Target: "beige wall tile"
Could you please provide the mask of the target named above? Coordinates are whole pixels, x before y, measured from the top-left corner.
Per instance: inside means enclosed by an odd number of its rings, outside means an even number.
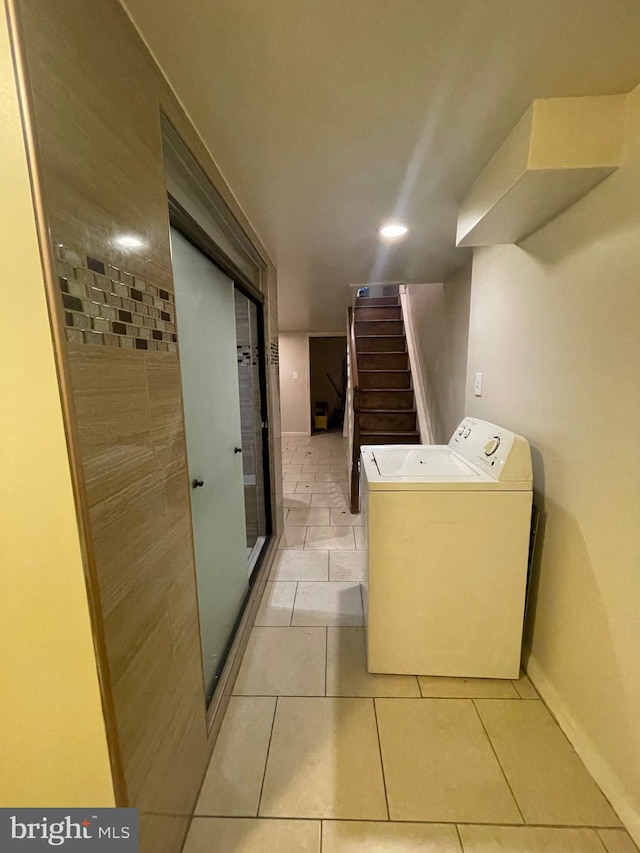
[[[234,688],[234,694],[241,695],[274,696],[278,695],[301,696],[324,696],[325,688],[326,632],[323,628],[255,627],[252,632]]]
[[[373,703],[369,699],[316,699],[281,698],[278,702],[260,809],[260,816],[299,817],[326,817],[380,820],[388,818]]]
[[[327,696],[380,697],[421,697],[416,677],[403,675],[370,674],[367,670],[366,662],[365,631],[363,627],[329,627],[327,639]]]
[[[358,821],[324,821],[322,829],[322,853],[460,853],[461,849],[455,827],[435,824],[364,822]]]
[[[462,699],[375,699],[391,820],[521,823],[522,819],[471,701]]]
[[[526,821],[532,823],[598,826],[617,826],[619,822],[613,811],[553,718],[541,702],[526,701],[476,700],[476,706]]]
[[[249,697],[231,696],[225,716],[203,784],[196,807],[196,815],[242,816],[257,816],[261,789],[277,699],[269,697]]]
[[[204,818],[195,818],[192,823],[183,853],[272,853],[320,853],[320,821]]]

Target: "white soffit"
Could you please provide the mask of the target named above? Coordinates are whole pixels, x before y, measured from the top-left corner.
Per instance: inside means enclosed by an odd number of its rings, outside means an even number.
[[[568,208],[619,167],[622,160],[627,95],[539,99],[534,102],[475,181],[460,205],[457,228],[457,246],[478,246],[519,242]]]

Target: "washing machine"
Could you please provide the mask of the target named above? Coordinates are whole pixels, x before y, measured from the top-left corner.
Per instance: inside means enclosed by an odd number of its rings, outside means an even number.
[[[532,473],[530,447],[525,438],[502,427],[467,416],[455,431],[448,445],[377,445],[361,447],[361,504],[367,552],[367,573],[363,589],[367,643],[367,660],[369,672],[508,679],[517,678],[519,673],[526,590],[532,502]]]

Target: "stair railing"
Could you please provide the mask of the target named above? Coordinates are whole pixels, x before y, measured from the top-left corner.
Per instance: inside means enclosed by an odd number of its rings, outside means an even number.
[[[352,437],[349,484],[350,494],[350,512],[359,513],[359,480],[360,448],[360,411],[361,401],[358,372],[355,327],[355,308],[357,296],[356,288],[352,307],[348,307],[347,312],[349,335],[349,349],[350,383],[352,391]]]

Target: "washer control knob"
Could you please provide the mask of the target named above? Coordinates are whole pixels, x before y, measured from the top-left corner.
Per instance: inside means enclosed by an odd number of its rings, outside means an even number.
[[[463,436],[465,438],[469,438],[467,437],[471,434],[471,430],[470,428],[466,428],[464,431]]]
[[[499,436],[493,436],[484,446],[484,452],[487,457],[492,456],[497,450],[500,445],[501,440]]]
[[[464,431],[464,425],[461,425],[457,431],[458,435],[462,435]]]

